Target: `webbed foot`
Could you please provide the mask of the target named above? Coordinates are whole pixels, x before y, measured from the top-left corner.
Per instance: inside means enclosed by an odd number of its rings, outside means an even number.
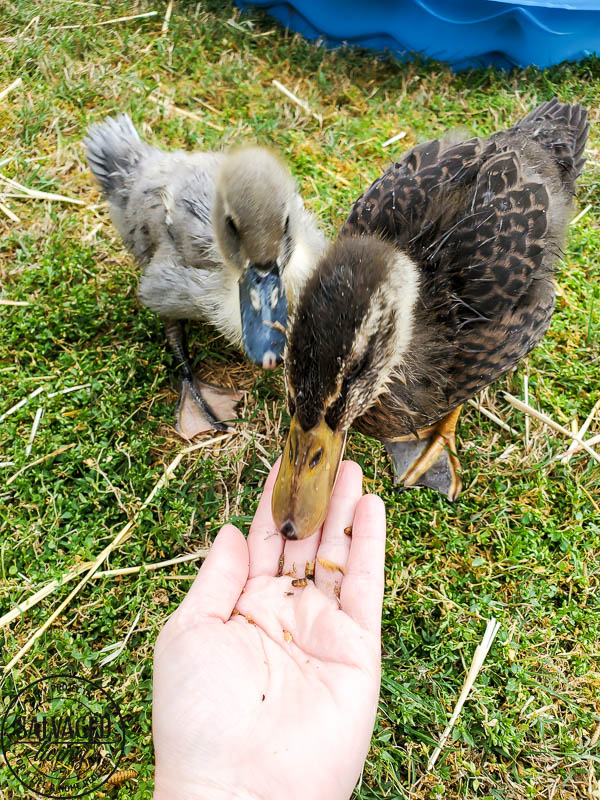
[[[419,485],[434,489],[444,494],[452,501],[457,500],[462,488],[462,482],[459,475],[460,464],[456,455],[455,428],[462,406],[455,409],[436,425],[418,432],[419,439],[413,437],[395,441],[384,441],[384,445],[391,457],[396,474],[396,482],[408,487]]]
[[[199,380],[195,378],[191,381],[185,378],[182,382],[182,387],[176,413],[176,427],[178,432],[183,438],[190,439],[201,433],[212,429],[225,432],[233,430],[223,422],[235,419],[235,410],[243,395],[240,391],[228,390]]]

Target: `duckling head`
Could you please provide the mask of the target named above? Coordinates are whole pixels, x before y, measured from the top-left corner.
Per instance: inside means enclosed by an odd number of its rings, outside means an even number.
[[[239,297],[243,344],[248,357],[266,369],[273,369],[282,361],[285,342],[285,329],[287,318],[287,301],[281,278],[290,259],[302,205],[293,180],[284,164],[271,151],[258,147],[249,147],[230,153],[224,161],[218,177],[213,215],[213,222],[219,247],[229,265],[239,277]]]
[[[288,403],[292,419],[272,500],[273,519],[287,539],[301,539],[312,535],[324,521],[344,449],[347,431],[355,419],[368,410],[385,390],[397,369],[401,367],[412,333],[414,308],[418,290],[417,270],[410,258],[377,237],[340,237],[330,248],[304,287],[289,330],[285,362]]]

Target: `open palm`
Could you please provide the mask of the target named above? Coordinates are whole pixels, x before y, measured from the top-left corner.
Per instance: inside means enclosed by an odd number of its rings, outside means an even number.
[[[222,528],[188,595],[161,632],[155,650],[153,725],[156,760],[155,800],[234,797],[272,799],[288,798],[348,800],[366,757],[375,717],[380,681],[380,628],[385,540],[384,504],[372,495],[361,498],[362,473],[356,464],[344,461],[322,532],[299,542],[284,542],[271,519],[271,495],[278,465],[271,471],[247,540],[234,526]],[[315,563],[314,581],[302,582],[307,564]],[[352,537],[344,532],[352,525]]]

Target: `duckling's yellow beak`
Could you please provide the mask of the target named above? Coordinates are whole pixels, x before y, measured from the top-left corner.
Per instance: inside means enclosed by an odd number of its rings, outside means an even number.
[[[303,431],[295,415],[292,420],[272,498],[273,519],[284,537],[288,539],[304,539],[316,532],[322,524],[326,516],[330,499],[338,473],[346,438],[346,431],[333,431],[324,420],[309,431]]]

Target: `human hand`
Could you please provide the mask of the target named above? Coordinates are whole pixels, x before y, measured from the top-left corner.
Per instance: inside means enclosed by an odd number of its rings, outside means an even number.
[[[380,624],[384,583],[385,513],[382,501],[373,495],[362,496],[362,472],[356,463],[343,462],[322,532],[301,541],[283,541],[271,517],[271,496],[279,463],[270,472],[247,541],[238,529],[228,524],[220,531],[186,598],[161,631],[155,647],[153,702],[153,732],[156,757],[155,800],[212,800],[218,798],[349,800],[366,757],[375,720],[380,684]],[[278,575],[283,554],[283,572],[304,576],[306,562],[315,561],[315,579],[304,587],[293,586],[290,574]],[[343,533],[352,524],[352,537]],[[332,562],[343,569],[332,571]]]

